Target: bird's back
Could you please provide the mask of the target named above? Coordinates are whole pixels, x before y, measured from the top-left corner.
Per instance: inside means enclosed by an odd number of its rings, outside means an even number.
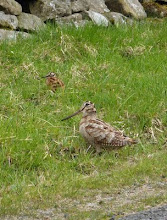
[[[82,136],[91,144],[96,146],[96,145],[110,149],[120,148],[126,145],[131,145],[136,143],[136,141],[126,136],[120,131],[115,129],[115,128],[101,120],[96,118],[92,118],[94,119],[88,117],[86,118],[83,117],[80,124],[80,129],[79,129]]]
[[[64,87],[64,83],[59,79],[56,77],[51,77],[47,78],[47,81],[46,82],[49,87],[54,91],[59,87]]]

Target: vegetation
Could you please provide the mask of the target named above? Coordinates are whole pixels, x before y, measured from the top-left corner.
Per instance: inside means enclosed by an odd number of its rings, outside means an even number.
[[[167,132],[167,81],[166,68],[167,46],[166,38],[167,34],[167,21],[155,20],[136,23],[132,26],[125,26],[104,28],[91,25],[81,28],[47,25],[45,29],[25,40],[20,39],[16,42],[0,42],[0,104],[0,212],[2,216],[8,214],[14,215],[23,213],[36,215],[38,210],[43,210],[54,207],[55,215],[61,214],[68,215],[68,219],[107,219],[114,214],[119,215],[162,203],[167,201],[167,187],[166,183],[167,177],[167,146],[166,142]],[[67,121],[61,122],[61,119],[77,110],[86,99],[95,103],[100,118],[122,130],[128,135],[139,139],[139,144],[133,147],[126,147],[118,151],[104,152],[100,155],[96,155],[92,149],[87,150],[87,146],[78,132],[78,125],[81,116],[77,116]],[[47,88],[45,82],[41,77],[51,71],[56,72],[58,77],[65,83],[65,89],[59,89],[54,93]]]

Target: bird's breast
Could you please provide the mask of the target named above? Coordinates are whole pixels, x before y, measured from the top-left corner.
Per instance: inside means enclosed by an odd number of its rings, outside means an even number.
[[[85,140],[91,144],[93,144],[93,140],[89,133],[87,132],[86,127],[89,126],[89,121],[85,120],[81,120],[79,128],[79,131],[82,136]]]
[[[85,129],[88,124],[86,121],[81,120],[80,124],[79,129],[80,134],[85,137],[87,134],[86,133],[86,129]]]

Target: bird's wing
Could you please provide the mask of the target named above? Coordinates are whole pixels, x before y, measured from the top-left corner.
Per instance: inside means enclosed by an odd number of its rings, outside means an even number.
[[[125,136],[122,131],[119,130],[113,127],[109,124],[99,119],[96,119],[97,122],[100,122],[106,126],[117,134],[118,135],[120,135],[123,136],[121,135]]]
[[[97,144],[107,146],[124,146],[124,139],[127,138],[123,136],[122,132],[118,131],[114,128],[108,124],[100,120],[96,119],[94,120],[90,120],[88,125],[85,127],[85,131],[93,138],[94,143]]]
[[[59,79],[57,77],[57,83],[58,83],[60,87],[64,87],[64,83]]]

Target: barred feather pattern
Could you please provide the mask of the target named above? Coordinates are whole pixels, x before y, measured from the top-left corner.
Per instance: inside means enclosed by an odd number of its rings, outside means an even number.
[[[132,145],[137,143],[137,141],[124,135],[123,132],[120,131],[116,129],[109,124],[101,120],[96,117],[96,112],[92,113],[91,115],[89,108],[89,114],[86,113],[86,109],[85,112],[85,113],[82,118],[80,123],[79,130],[81,134],[88,143],[98,148],[96,149],[103,148],[110,150],[117,149],[118,149],[123,147],[127,145]],[[93,108],[92,107],[92,112],[93,112]]]
[[[78,111],[67,117],[61,120],[66,120],[82,112],[83,116],[80,122],[79,130],[84,139],[91,145],[95,146],[97,152],[100,152],[102,148],[109,150],[118,149],[128,145],[136,144],[138,142],[137,141],[125,135],[120,131],[116,129],[109,124],[97,118],[95,105],[89,101],[86,101],[81,107]]]
[[[46,81],[47,86],[54,92],[55,92],[58,87],[60,87],[64,88],[64,83],[58,78],[54,75],[52,77],[51,73],[50,76],[47,76]]]

